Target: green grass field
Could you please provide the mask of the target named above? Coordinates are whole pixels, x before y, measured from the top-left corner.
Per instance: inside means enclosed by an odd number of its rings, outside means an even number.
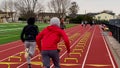
[[[24,23],[9,23],[7,24],[0,24],[0,44],[4,44],[7,43],[21,39],[20,38],[20,34],[23,28],[26,24]],[[37,23],[36,25],[38,26],[40,31],[45,27],[49,25],[50,24]],[[68,28],[73,26],[76,24],[67,24],[66,27]]]

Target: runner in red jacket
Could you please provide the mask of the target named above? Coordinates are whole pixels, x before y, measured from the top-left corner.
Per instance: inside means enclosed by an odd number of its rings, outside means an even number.
[[[59,61],[59,52],[57,51],[58,47],[57,49],[57,45],[60,41],[62,37],[64,41],[67,48],[67,53],[71,52],[70,51],[70,44],[68,38],[68,37],[64,31],[64,29],[63,31],[60,27],[60,20],[56,17],[55,17],[51,19],[50,22],[50,26],[49,26],[44,29],[37,35],[36,40],[38,47],[41,52],[43,60],[43,65],[44,63],[45,68],[49,68],[50,66],[50,59],[51,57],[55,66],[55,68],[60,68]]]

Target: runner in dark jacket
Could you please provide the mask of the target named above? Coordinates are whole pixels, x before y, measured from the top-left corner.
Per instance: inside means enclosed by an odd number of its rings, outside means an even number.
[[[62,18],[60,21],[60,28],[64,30],[66,27],[64,23],[64,19]]]
[[[36,46],[36,41],[35,41],[37,33],[38,35],[38,31],[39,31],[37,26],[35,24],[34,26],[35,20],[35,19],[36,18],[32,17],[27,20],[27,24],[23,29],[21,33],[21,39],[24,44],[25,44],[25,49],[26,47],[25,52],[25,58],[27,59],[28,67],[29,68],[31,68],[31,63],[30,65],[31,59],[30,61],[31,58],[34,54]]]

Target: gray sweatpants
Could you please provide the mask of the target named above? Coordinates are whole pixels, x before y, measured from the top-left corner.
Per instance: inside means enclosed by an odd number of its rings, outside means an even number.
[[[55,66],[55,68],[60,68],[59,61],[59,52],[56,50],[44,50],[46,51],[41,51],[43,62],[45,68],[50,68],[50,58],[51,58]]]
[[[34,41],[35,42],[31,41],[33,42],[27,41],[25,41],[24,44],[25,44],[25,48],[29,48],[28,49],[29,56],[25,59],[27,59],[27,63],[30,64],[31,60],[30,61],[31,58],[34,54],[36,46],[36,42]]]

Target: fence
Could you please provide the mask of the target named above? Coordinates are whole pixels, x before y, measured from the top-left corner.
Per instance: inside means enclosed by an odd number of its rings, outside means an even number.
[[[112,19],[112,23],[111,25],[111,20],[108,24],[107,22],[106,24],[112,33],[113,37],[120,43],[120,24],[116,24],[115,25],[116,21],[116,20],[113,21]],[[118,22],[120,23],[120,21]],[[115,24],[113,24],[113,23],[114,23]]]

